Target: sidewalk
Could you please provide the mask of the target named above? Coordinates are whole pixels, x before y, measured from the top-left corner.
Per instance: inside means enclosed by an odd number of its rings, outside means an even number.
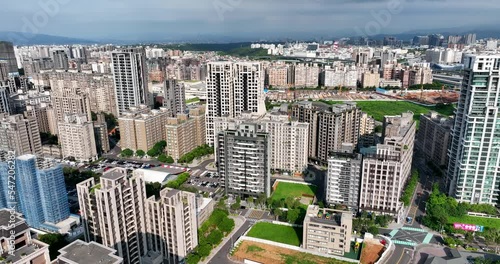
[[[226,236],[218,246],[211,251],[210,255],[203,260],[198,263],[203,264],[207,264],[225,245],[231,238],[241,227],[246,220],[241,216],[228,216],[231,218],[235,221],[235,226],[231,233]]]

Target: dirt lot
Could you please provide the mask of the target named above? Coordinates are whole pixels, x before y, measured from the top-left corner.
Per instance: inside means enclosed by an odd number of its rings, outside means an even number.
[[[288,249],[250,241],[243,241],[233,255],[232,258],[237,261],[242,261],[246,259],[265,264],[279,264],[283,263],[304,264],[343,264],[348,262],[341,261],[334,259],[326,258]]]
[[[404,98],[405,99],[415,101],[420,101],[421,99],[426,103],[432,104],[441,103],[452,103],[457,102],[459,97],[459,93],[455,92],[445,91],[441,92],[431,91],[424,91],[424,93],[423,94],[419,92],[412,92],[407,94]]]
[[[361,254],[360,263],[363,264],[372,264],[376,262],[382,254],[384,251],[384,246],[381,244],[376,240],[374,241],[370,240],[366,240],[365,239],[363,248]]]

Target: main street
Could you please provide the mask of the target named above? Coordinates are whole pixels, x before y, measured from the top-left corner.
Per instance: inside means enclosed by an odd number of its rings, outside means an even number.
[[[208,261],[208,264],[234,264],[234,262],[228,259],[228,255],[234,244],[238,239],[241,235],[242,235],[255,223],[246,219],[242,226],[226,241],[225,241],[223,245],[217,253],[210,259]]]

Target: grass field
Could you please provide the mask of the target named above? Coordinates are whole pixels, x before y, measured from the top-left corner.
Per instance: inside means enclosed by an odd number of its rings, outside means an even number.
[[[500,219],[488,218],[477,217],[471,216],[455,217],[449,216],[447,221],[451,224],[456,223],[462,223],[467,224],[478,225],[490,228],[496,228],[500,229]]]
[[[251,229],[247,235],[253,237],[272,241],[291,245],[296,246],[300,246],[302,238],[302,227],[296,227],[296,228],[288,226],[280,225],[264,222],[259,222],[254,225]]]
[[[373,116],[374,119],[378,121],[383,121],[384,116],[389,115],[398,115],[405,112],[410,111],[414,112],[414,120],[419,120],[421,114],[427,113],[432,110],[444,115],[448,116],[453,115],[454,108],[453,105],[444,105],[440,107],[428,107],[405,101],[356,101],[357,105],[365,112],[369,115]],[[343,103],[339,101],[321,101],[332,105],[340,103]]]
[[[286,197],[293,197],[300,198],[303,194],[312,195],[314,196],[317,188],[316,186],[307,185],[290,183],[284,182],[280,182],[277,187],[272,196],[270,197],[274,200],[277,200],[286,199]]]

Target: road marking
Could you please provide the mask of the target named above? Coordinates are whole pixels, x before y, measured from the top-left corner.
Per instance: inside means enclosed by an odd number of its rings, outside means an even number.
[[[414,242],[410,242],[397,240],[393,240],[391,241],[395,244],[401,245],[412,246],[416,246],[416,243]]]
[[[433,234],[429,233],[428,233],[424,239],[422,243],[424,244],[428,244],[432,238],[433,236]]]
[[[403,227],[400,229],[404,230],[418,232],[425,232],[423,233],[427,232],[426,230],[419,228],[407,227]]]
[[[397,262],[397,264],[399,264],[400,263],[402,259],[405,254],[406,250],[403,250],[401,255]]]
[[[394,229],[396,230],[392,230],[389,234],[391,238],[395,236],[398,232],[398,229]]]

